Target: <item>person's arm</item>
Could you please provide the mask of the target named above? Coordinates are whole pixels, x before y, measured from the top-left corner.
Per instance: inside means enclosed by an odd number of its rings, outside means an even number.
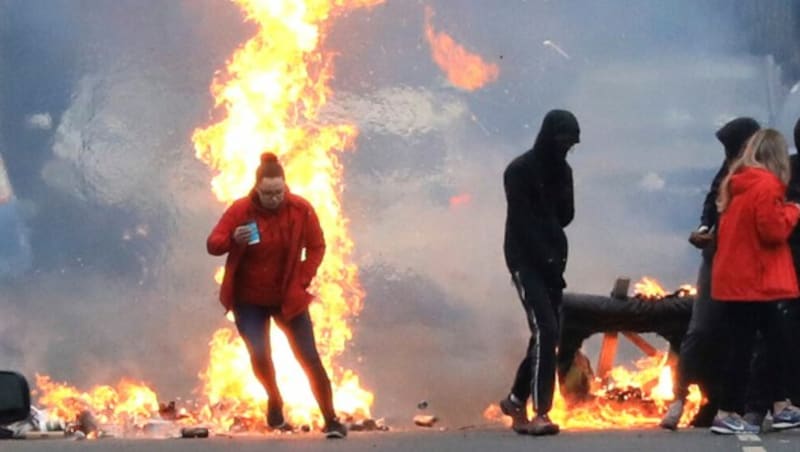
[[[303,239],[306,252],[305,261],[301,263],[300,272],[300,282],[305,288],[309,285],[315,276],[323,259],[326,247],[322,228],[313,207],[309,206],[307,222]]]
[[[575,213],[574,204],[574,194],[572,170],[569,165],[565,165],[565,171],[563,184],[560,191],[556,206],[559,218],[559,222],[562,228],[568,226],[574,218]]]
[[[540,219],[535,216],[531,199],[530,182],[533,176],[522,174],[518,167],[509,167],[504,174],[504,186],[508,208],[508,219],[512,234],[520,240],[522,249],[543,268],[555,271],[556,262],[549,247],[536,233]]]
[[[714,228],[718,220],[718,212],[716,203],[721,183],[728,171],[728,165],[723,164],[718,171],[713,180],[704,201],[700,224],[697,231],[702,233],[707,232]]]
[[[234,232],[238,225],[234,214],[234,205],[230,205],[225,211],[217,224],[213,229],[207,239],[207,250],[209,254],[216,256],[223,255],[231,251],[234,246],[237,246],[233,236]]]
[[[762,188],[756,198],[755,210],[756,226],[759,237],[764,244],[770,246],[780,245],[787,242],[800,217],[800,208],[797,204],[784,202],[784,192],[778,184],[771,184]]]

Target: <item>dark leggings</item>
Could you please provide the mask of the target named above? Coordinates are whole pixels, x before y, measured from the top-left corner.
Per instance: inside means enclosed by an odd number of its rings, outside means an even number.
[[[526,401],[532,395],[536,415],[546,415],[552,407],[555,386],[556,364],[556,349],[559,340],[562,290],[547,287],[539,273],[529,269],[523,269],[513,274],[513,280],[526,313],[527,319],[531,334],[526,354],[519,366],[512,388],[512,393],[519,401]]]
[[[234,308],[237,329],[247,345],[254,373],[263,386],[269,398],[282,404],[282,398],[276,380],[270,345],[270,321],[271,317],[286,336],[294,355],[304,370],[322,414],[326,421],[336,418],[333,405],[331,384],[316,348],[312,323],[308,311],[306,311],[287,322],[282,319],[279,308],[274,308],[248,304],[236,304]]]
[[[770,393],[763,396],[773,402],[783,400],[787,397],[786,390],[792,385],[787,379],[789,374],[787,364],[778,356],[787,349],[781,330],[782,321],[777,302],[724,302],[727,320],[732,332],[731,351],[724,371],[725,378],[722,382],[722,392],[719,406],[724,411],[736,411],[744,405],[751,362],[757,332],[761,331],[765,344],[767,373],[758,384],[768,389]]]

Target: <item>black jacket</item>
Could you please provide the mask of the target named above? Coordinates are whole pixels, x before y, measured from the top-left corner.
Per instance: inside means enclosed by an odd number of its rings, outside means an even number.
[[[786,196],[788,201],[800,203],[800,156],[794,153],[790,158],[791,177],[787,187],[787,191]],[[798,279],[800,279],[800,228],[796,227],[790,236],[788,241],[792,254],[795,267],[795,271],[798,275]]]
[[[741,117],[730,121],[716,132],[717,139],[723,144],[725,151],[725,159],[714,178],[704,201],[703,210],[701,217],[701,226],[705,226],[711,228],[715,226],[718,220],[718,213],[716,203],[720,184],[727,174],[730,163],[738,157],[742,149],[752,135],[760,129],[760,125],[756,120],[746,117]]]
[[[507,203],[507,214],[505,231],[504,252],[507,265],[512,273],[523,267],[530,267],[540,272],[549,287],[564,288],[565,284],[562,275],[566,266],[568,248],[567,237],[563,230],[574,218],[574,204],[572,170],[566,160],[566,152],[569,147],[562,144],[566,140],[569,145],[579,142],[579,125],[573,114],[563,110],[553,110],[546,115],[533,148],[513,160],[504,171],[504,185]],[[560,145],[556,136],[562,137]]]

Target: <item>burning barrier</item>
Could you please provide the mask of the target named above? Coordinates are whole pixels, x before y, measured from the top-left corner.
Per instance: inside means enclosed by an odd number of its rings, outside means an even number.
[[[562,335],[559,346],[558,367],[558,387],[550,417],[565,429],[580,430],[649,427],[657,426],[668,404],[673,398],[672,386],[675,360],[670,352],[677,353],[689,323],[695,292],[690,286],[684,286],[672,293],[665,292],[655,280],[646,278],[636,285],[635,297],[627,298],[627,283],[618,282],[611,296],[603,296],[568,293],[564,295]],[[630,339],[648,356],[636,361],[634,371],[621,366],[612,368],[617,336],[620,332]],[[593,371],[589,360],[580,350],[584,340],[597,333],[606,334],[600,355],[597,374]],[[654,332],[668,341],[670,351],[659,352],[636,333]],[[691,386],[685,412],[688,419],[699,407],[702,397],[696,386]],[[502,415],[498,406],[494,404],[485,409],[484,418],[509,424],[510,420]],[[532,408],[529,404],[528,411],[532,416]]]

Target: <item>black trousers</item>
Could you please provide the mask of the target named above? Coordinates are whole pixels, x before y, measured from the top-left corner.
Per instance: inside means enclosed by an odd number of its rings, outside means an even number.
[[[247,345],[254,373],[266,391],[269,398],[282,404],[282,397],[276,382],[275,371],[271,355],[270,338],[270,318],[274,319],[278,327],[283,331],[296,358],[305,372],[324,419],[328,421],[336,417],[333,405],[331,384],[316,348],[312,322],[307,311],[286,322],[280,314],[280,309],[248,304],[235,304],[234,309],[237,329]]]
[[[719,398],[721,373],[729,348],[727,342],[729,336],[724,305],[711,301],[711,270],[715,248],[711,245],[703,250],[703,259],[699,270],[697,284],[697,295],[693,305],[691,319],[686,334],[681,343],[675,388],[676,399],[685,400],[688,395],[688,386],[693,383],[698,385],[710,404],[716,404]]]
[[[725,367],[719,408],[728,411],[737,411],[744,405],[748,390],[748,381],[758,386],[758,390],[762,390],[761,400],[778,401],[787,398],[787,389],[793,384],[789,379],[789,367],[781,355],[790,355],[797,350],[788,349],[781,327],[782,321],[778,302],[717,302],[725,306],[726,318],[732,330],[730,352]],[[750,381],[750,372],[756,338],[760,331],[764,342],[764,365],[767,371],[759,378]]]
[[[776,397],[786,396],[791,399],[793,403],[800,403],[800,355],[797,351],[800,346],[800,299],[776,303],[777,314],[774,321],[779,322],[778,327],[780,334],[781,347],[776,355],[770,348],[767,339],[767,335],[759,331],[755,346],[751,365],[749,382],[746,394],[746,411],[763,413],[770,409]],[[784,372],[783,377],[779,376],[777,382],[785,385],[782,392],[776,393],[770,386],[775,380],[773,373],[777,371]]]
[[[517,399],[526,402],[529,396],[533,396],[533,404],[537,415],[546,415],[552,407],[555,386],[556,370],[556,350],[559,339],[562,295],[563,289],[547,287],[541,275],[533,269],[523,268],[512,274],[512,279],[526,314],[531,334],[526,353],[518,368],[511,392]]]

